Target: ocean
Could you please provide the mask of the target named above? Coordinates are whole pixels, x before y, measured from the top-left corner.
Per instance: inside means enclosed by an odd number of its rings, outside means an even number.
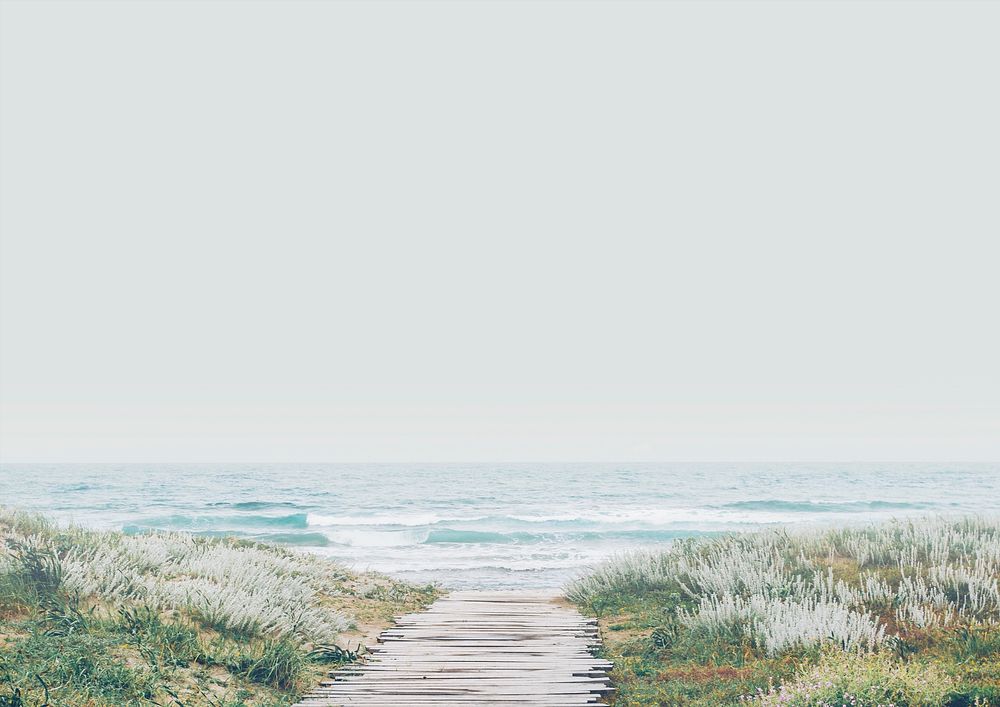
[[[896,517],[999,512],[1000,464],[667,464],[218,464],[41,465],[7,464],[0,466],[0,504],[41,512],[59,521],[135,533],[158,529],[213,535],[233,535],[290,546],[329,557],[359,569],[370,569],[420,583],[435,581],[452,588],[556,588],[613,553],[662,546],[677,538],[774,526],[853,524]]]

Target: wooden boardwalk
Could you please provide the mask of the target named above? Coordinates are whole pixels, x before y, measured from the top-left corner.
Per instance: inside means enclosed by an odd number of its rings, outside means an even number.
[[[560,707],[582,707],[598,704],[602,695],[612,692],[607,675],[611,663],[594,657],[590,651],[598,642],[596,622],[554,602],[553,594],[469,591],[452,593],[434,603],[427,611],[403,616],[379,638],[380,643],[368,660],[330,673],[332,678],[298,702],[299,707],[362,705],[366,707],[407,707],[474,705]]]

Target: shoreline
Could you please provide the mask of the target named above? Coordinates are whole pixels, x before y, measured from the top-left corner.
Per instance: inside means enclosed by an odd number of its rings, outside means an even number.
[[[853,524],[904,514],[969,513],[987,511],[992,496],[1000,497],[1000,467],[995,465],[769,464],[685,464],[397,465],[131,465],[94,468],[84,464],[50,468],[6,464],[0,472],[5,500],[94,527],[190,531],[214,535],[238,534],[255,540],[288,542],[355,568],[390,574],[418,584],[449,576],[446,583],[457,588],[559,585],[615,554],[640,547],[661,548],[678,538],[733,531],[752,531],[772,523]]]

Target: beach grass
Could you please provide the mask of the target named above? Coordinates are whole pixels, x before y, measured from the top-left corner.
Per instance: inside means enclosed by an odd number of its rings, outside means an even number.
[[[161,705],[226,707],[291,704],[302,691],[313,686],[334,664],[355,659],[359,648],[399,613],[415,610],[435,599],[439,591],[434,586],[416,587],[375,574],[353,572],[321,558],[234,538],[205,538],[175,533],[126,534],[57,526],[36,515],[0,508],[0,707],[34,707],[46,704],[95,707],[157,704]]]
[[[1000,705],[1000,520],[987,518],[931,518],[838,529],[778,530],[681,540],[664,551],[616,557],[567,587],[567,596],[586,612],[600,617],[605,656],[613,660],[618,705],[853,705],[939,706]]]

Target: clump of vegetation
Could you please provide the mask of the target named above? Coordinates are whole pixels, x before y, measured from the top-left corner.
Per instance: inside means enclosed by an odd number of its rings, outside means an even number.
[[[119,601],[137,601],[160,610],[182,609],[198,616],[206,626],[247,636],[279,635],[310,641],[331,641],[350,624],[348,617],[317,600],[328,586],[341,584],[347,576],[340,566],[286,550],[230,538],[206,538],[177,533],[155,533],[133,536],[116,533],[95,533],[76,530],[55,538],[61,545],[55,548],[49,538],[27,540],[39,545],[37,553],[51,558],[53,549],[58,551],[63,584],[68,592]]]
[[[416,609],[436,597],[435,587],[415,587],[373,574],[355,574],[329,561],[276,547],[228,538],[201,538],[183,534],[159,533],[137,536],[53,526],[39,517],[0,508],[0,707],[39,707],[44,704],[95,707],[159,704],[163,705],[229,707],[291,704],[300,691],[315,684],[331,664],[357,658],[362,637],[356,624],[386,625],[393,614]]]
[[[796,679],[743,699],[765,707],[808,707],[837,704],[924,707],[937,707],[947,703],[955,684],[954,679],[939,665],[917,661],[901,662],[886,655],[837,652],[825,655],[816,666],[806,670]]]
[[[780,530],[681,540],[663,552],[633,554],[616,558],[566,588],[569,598],[601,618],[607,652],[616,663],[620,705],[719,705],[747,701],[765,704],[812,705],[1000,705],[1000,520],[983,518],[905,520],[848,529]]]

